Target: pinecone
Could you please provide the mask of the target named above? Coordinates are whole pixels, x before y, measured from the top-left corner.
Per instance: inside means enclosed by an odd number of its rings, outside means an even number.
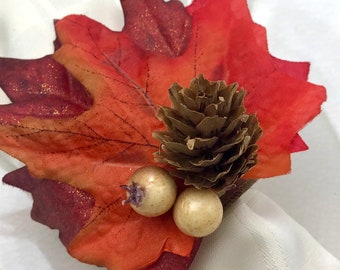
[[[166,163],[176,168],[171,173],[175,176],[183,179],[186,185],[192,185],[198,188],[213,188],[221,196],[229,189],[234,186],[236,181],[257,163],[257,147],[256,143],[262,132],[256,117],[245,113],[243,102],[245,95],[245,91],[239,88],[237,83],[227,85],[222,81],[210,82],[201,75],[190,82],[190,88],[183,88],[175,82],[169,90],[172,108],[160,107],[157,114],[158,118],[166,124],[168,131],[157,131],[153,134],[161,143],[161,149],[154,154],[157,161]]]

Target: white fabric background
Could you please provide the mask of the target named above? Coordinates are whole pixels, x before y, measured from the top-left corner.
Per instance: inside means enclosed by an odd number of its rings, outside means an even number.
[[[338,168],[340,157],[340,114],[338,106],[340,99],[339,53],[340,35],[340,2],[335,0],[247,0],[255,21],[267,27],[270,52],[276,56],[289,60],[312,62],[309,80],[315,83],[325,85],[328,91],[328,102],[323,106],[324,112],[304,129],[301,134],[310,147],[309,151],[293,155],[293,171],[290,175],[262,181],[254,186],[226,215],[223,224],[216,233],[205,239],[191,270],[208,270],[293,269],[300,270],[327,269],[331,270],[340,269],[340,174]],[[73,13],[85,14],[117,30],[122,27],[123,21],[118,2],[114,0],[49,0],[0,0],[0,57],[37,58],[52,52],[52,43],[54,36],[52,20]],[[29,195],[11,187],[0,185],[0,270],[29,270],[33,269],[54,270],[64,269],[83,270],[98,269],[97,267],[81,264],[69,256],[57,238],[57,232],[30,220],[29,214],[32,201]],[[1,176],[20,165],[3,154],[1,154],[0,171]],[[1,103],[6,103],[8,99],[0,93]]]

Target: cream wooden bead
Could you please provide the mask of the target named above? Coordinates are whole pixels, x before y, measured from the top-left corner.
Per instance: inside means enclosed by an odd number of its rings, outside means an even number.
[[[173,205],[176,199],[177,191],[177,187],[174,180],[166,170],[156,166],[148,166],[137,169],[135,172],[130,178],[127,186],[122,187],[127,190],[128,199],[124,201],[130,203],[131,207],[138,213],[144,216],[153,217],[161,215],[167,212]]]
[[[173,217],[176,224],[182,232],[188,235],[196,237],[203,237],[211,233],[217,229],[221,223],[223,215],[223,206],[218,196],[214,191],[206,189],[199,189],[192,187],[188,188],[180,194],[175,203],[173,211]]]

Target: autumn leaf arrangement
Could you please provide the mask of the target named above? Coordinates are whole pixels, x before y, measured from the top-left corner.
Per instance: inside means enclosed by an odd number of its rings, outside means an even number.
[[[35,220],[60,231],[60,239],[72,256],[83,262],[106,267],[111,270],[146,269],[188,269],[198,249],[202,236],[182,228],[181,218],[175,217],[176,201],[189,189],[212,192],[222,206],[227,207],[257,180],[289,173],[291,153],[308,149],[297,133],[320,112],[320,105],[326,99],[325,88],[307,82],[309,63],[295,63],[275,58],[268,53],[265,29],[252,21],[245,0],[195,0],[186,8],[177,0],[121,0],[126,24],[121,32],[116,32],[85,16],[71,15],[57,21],[55,27],[57,35],[54,54],[31,60],[0,58],[0,85],[13,103],[0,106],[0,148],[27,165],[6,175],[3,182],[30,192],[34,200],[31,216]],[[138,184],[140,180],[157,174],[170,179],[172,194],[160,196],[173,198],[165,210],[155,216],[138,212],[139,205],[147,198],[148,190]]]

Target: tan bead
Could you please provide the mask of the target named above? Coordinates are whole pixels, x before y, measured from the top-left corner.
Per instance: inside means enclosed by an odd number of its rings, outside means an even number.
[[[129,180],[129,184],[135,183],[138,187],[143,190],[144,195],[139,206],[132,204],[130,204],[133,209],[138,213],[144,216],[151,217],[158,216],[163,214],[167,212],[173,205],[176,199],[177,191],[177,187],[174,180],[166,170],[159,167],[153,166],[147,166],[139,169],[133,174]]]
[[[206,189],[198,189],[193,187],[187,189],[180,194],[175,203],[173,211],[173,217],[176,224],[182,232],[188,235],[196,237],[202,237],[212,233],[218,228],[221,223],[223,216],[223,206],[218,196],[214,191]]]

